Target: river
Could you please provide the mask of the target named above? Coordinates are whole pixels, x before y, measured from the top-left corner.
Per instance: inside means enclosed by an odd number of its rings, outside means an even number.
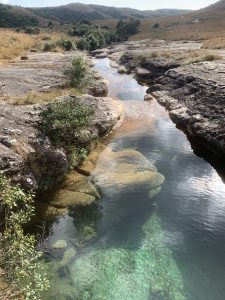
[[[49,275],[53,282],[51,290],[45,299],[104,300],[225,300],[225,185],[215,169],[207,161],[195,155],[185,134],[175,126],[162,106],[155,101],[143,102],[147,87],[139,84],[131,75],[118,74],[116,69],[110,67],[108,58],[96,60],[95,67],[109,83],[109,96],[124,102],[125,116],[122,124],[111,138],[108,144],[99,156],[96,168],[91,176],[91,180],[95,181],[101,189],[102,197],[100,201],[82,209],[73,208],[68,215],[58,218],[52,225],[48,241],[66,240],[77,251],[68,250],[68,263],[64,264],[59,260],[49,260],[44,263],[51,269]],[[143,176],[150,174],[151,169],[155,182],[148,189],[135,181],[135,172],[145,172]],[[129,173],[132,159],[146,164],[146,168],[140,171],[141,166]],[[82,233],[87,239],[80,242]],[[122,163],[126,170],[120,170]],[[157,168],[153,173],[152,164]]]

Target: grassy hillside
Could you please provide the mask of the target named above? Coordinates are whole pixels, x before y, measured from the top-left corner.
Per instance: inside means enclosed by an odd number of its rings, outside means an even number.
[[[11,27],[32,26],[37,26],[39,25],[44,26],[48,24],[48,20],[45,19],[36,15],[30,11],[24,8],[17,6],[6,5],[0,4],[0,27]]]
[[[131,38],[135,40],[149,38],[157,38],[178,40],[182,39],[193,40],[198,40],[213,39],[218,43],[220,39],[224,40],[225,36],[225,0],[222,0],[213,5],[207,7],[203,9],[184,15],[154,18],[155,19],[142,20],[141,23],[140,32],[136,35]],[[156,23],[159,24],[158,28],[154,28]]]
[[[54,20],[60,22],[64,22],[69,23],[86,19],[90,21],[99,20],[117,19],[122,19],[130,17],[143,18],[147,18],[165,15],[177,14],[182,13],[178,10],[166,10],[168,9],[153,11],[141,11],[136,9],[126,8],[121,8],[111,7],[99,5],[87,5],[79,3],[75,3],[56,7],[52,7],[34,8],[30,9],[32,12],[42,17]]]

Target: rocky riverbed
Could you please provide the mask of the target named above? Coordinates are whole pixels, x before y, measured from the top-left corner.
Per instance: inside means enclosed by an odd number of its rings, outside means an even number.
[[[169,111],[171,119],[178,125],[187,132],[189,136],[218,156],[223,156],[225,152],[224,105],[225,97],[224,93],[225,87],[225,58],[224,51],[210,51],[201,49],[201,43],[191,42],[177,42],[155,41],[144,40],[137,42],[128,42],[122,45],[113,46],[105,51],[112,62],[112,66],[117,67],[119,73],[133,73],[138,80],[149,85],[148,93],[151,97],[146,97],[146,101],[155,98]]]
[[[48,186],[48,178],[53,178],[53,184],[57,184],[69,171],[69,161],[65,149],[53,146],[50,140],[39,131],[40,118],[39,115],[46,107],[47,103],[32,105],[13,105],[9,103],[11,98],[26,95],[31,91],[40,92],[44,93],[52,89],[59,88],[64,84],[66,79],[62,72],[66,65],[69,65],[74,55],[81,55],[75,51],[68,54],[56,53],[30,53],[25,61],[19,59],[4,68],[0,68],[1,93],[0,106],[1,104],[0,123],[0,171],[7,175],[16,183],[20,183],[24,188],[35,191],[43,189],[43,184]],[[90,152],[95,147],[99,138],[103,137],[110,133],[120,117],[122,113],[122,108],[121,104],[116,105],[112,98],[106,97],[108,91],[107,84],[101,76],[97,72],[92,72],[86,94],[75,98],[84,105],[89,107],[94,111],[92,120],[83,130],[90,136],[88,148]],[[69,101],[75,97],[72,95],[57,97],[56,101],[64,102]],[[88,63],[91,64],[90,58]]]

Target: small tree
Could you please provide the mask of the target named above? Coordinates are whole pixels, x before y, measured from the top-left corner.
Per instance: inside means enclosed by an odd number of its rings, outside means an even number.
[[[76,56],[72,61],[72,65],[66,69],[64,73],[68,78],[71,86],[77,88],[81,88],[83,87],[85,83],[89,72],[88,67],[83,57],[84,56]]]
[[[153,29],[157,29],[161,26],[160,25],[159,23],[155,23],[153,26]]]

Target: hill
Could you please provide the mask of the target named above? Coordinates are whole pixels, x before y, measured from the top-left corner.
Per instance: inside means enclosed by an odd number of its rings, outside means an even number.
[[[200,10],[192,12],[187,14],[181,15],[160,17],[152,19],[142,20],[141,25],[140,32],[131,38],[136,40],[148,38],[154,38],[179,40],[184,39],[190,40],[215,39],[225,39],[225,0],[223,0]],[[154,24],[159,23],[158,28],[154,28]]]
[[[90,21],[100,20],[117,19],[122,19],[130,17],[134,17],[142,19],[143,18],[150,18],[158,16],[172,15],[187,12],[187,11],[172,10],[168,9],[153,11],[141,11],[136,9],[111,7],[99,5],[89,5],[78,3],[73,3],[71,4],[54,7],[32,8],[28,8],[31,12],[41,17],[47,18],[56,21],[61,22],[70,23],[86,19]]]
[[[15,6],[0,4],[0,27],[11,27],[32,26],[37,26],[37,25],[41,26],[45,26],[48,22],[49,21],[39,16],[24,8],[17,6]]]

